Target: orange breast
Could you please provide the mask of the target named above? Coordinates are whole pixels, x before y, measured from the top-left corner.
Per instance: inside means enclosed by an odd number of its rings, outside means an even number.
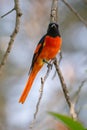
[[[49,36],[48,36],[45,38],[44,45],[43,49],[40,55],[40,58],[44,59],[49,60],[55,57],[58,52],[59,52],[61,48],[62,40],[61,38],[57,36],[58,37],[53,38]]]

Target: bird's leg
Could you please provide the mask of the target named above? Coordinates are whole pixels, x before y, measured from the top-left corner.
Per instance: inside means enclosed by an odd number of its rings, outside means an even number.
[[[47,64],[47,67],[51,67],[52,70],[53,65],[50,60],[50,62],[49,62],[45,59],[43,59],[43,62]]]

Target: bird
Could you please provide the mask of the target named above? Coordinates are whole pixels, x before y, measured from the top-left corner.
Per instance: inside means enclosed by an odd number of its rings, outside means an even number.
[[[19,103],[23,103],[22,104],[24,103],[33,84],[35,78],[38,73],[45,63],[45,61],[48,62],[56,57],[56,55],[60,52],[62,43],[62,39],[59,31],[59,25],[56,23],[49,23],[48,28],[46,33],[41,39],[37,45],[36,50],[35,48],[34,54],[32,60],[31,66],[29,72],[29,76],[25,87],[22,93],[22,94],[19,99]]]

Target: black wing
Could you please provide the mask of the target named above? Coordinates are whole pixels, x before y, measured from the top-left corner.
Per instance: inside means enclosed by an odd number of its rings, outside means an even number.
[[[31,66],[29,71],[29,75],[31,71],[34,65],[34,64],[36,61],[43,48],[44,40],[46,36],[47,35],[44,35],[39,42],[34,53]]]

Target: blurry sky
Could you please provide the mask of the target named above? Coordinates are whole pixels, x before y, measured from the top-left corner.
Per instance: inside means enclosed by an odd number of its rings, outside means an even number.
[[[37,76],[35,80],[30,93],[25,103],[22,105],[18,103],[19,98],[23,90],[27,80],[28,76],[29,68],[31,63],[34,50],[37,44],[41,37],[46,33],[48,24],[50,20],[51,0],[28,0],[24,1],[20,0],[20,7],[23,14],[21,20],[20,30],[16,38],[10,54],[2,72],[2,75],[0,75],[0,130],[20,130],[24,129],[28,130],[31,123],[33,119],[33,114],[35,111],[36,104],[39,96],[40,82],[40,78],[44,76],[48,67],[45,65]],[[62,49],[62,53],[63,57],[60,66],[61,69],[66,82],[72,96],[73,98],[73,93],[77,90],[83,80],[87,78],[87,28],[60,0],[58,7],[58,19],[61,35],[63,40]],[[50,110],[59,112],[64,113],[69,113],[68,106],[67,106],[64,98],[59,80],[57,76],[52,80],[52,76],[53,76],[55,72],[54,66],[45,84],[44,92],[37,119],[35,126],[35,130],[39,130],[40,129],[45,130],[51,126],[50,124],[51,118],[47,115],[46,111]],[[0,20],[0,62],[9,43],[10,36],[14,28],[15,22],[15,11]],[[79,114],[79,118],[87,127],[86,119],[87,121],[87,108],[86,104],[87,92],[85,91],[87,87],[86,82],[81,92],[79,101],[76,107],[78,110],[80,106],[83,106]],[[87,22],[87,0],[67,0],[78,12],[84,19]],[[10,0],[0,0],[0,16],[12,9],[14,5],[14,1]]]

